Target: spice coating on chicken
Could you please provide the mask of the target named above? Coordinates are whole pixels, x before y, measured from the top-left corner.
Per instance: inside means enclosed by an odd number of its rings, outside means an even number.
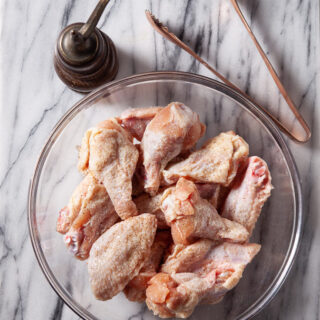
[[[216,303],[222,299],[226,292],[230,290],[239,282],[246,266],[260,250],[260,246],[256,244],[240,244],[226,243],[216,246],[216,244],[207,240],[201,240],[196,243],[178,250],[178,254],[174,252],[172,256],[168,257],[169,262],[165,263],[161,273],[159,273],[150,280],[146,293],[147,297],[146,303],[153,312],[163,318],[174,317],[185,318],[190,316],[196,306],[200,303]],[[185,257],[188,257],[188,267],[184,266]],[[164,269],[169,273],[163,273]],[[187,249],[188,253],[184,253]]]
[[[152,310],[154,314],[162,318],[171,318],[175,317],[182,318],[187,318],[193,311],[195,307],[199,302],[199,295],[196,291],[188,290],[188,288],[183,285],[179,285],[179,283],[173,279],[171,275],[164,273],[158,273],[149,281],[149,285],[146,291],[146,297],[147,295],[146,303],[149,309]],[[201,283],[201,287],[205,287],[205,283]]]
[[[137,148],[133,145],[131,135],[120,126],[114,118],[100,123],[98,126],[88,130],[83,138],[79,154],[79,158],[78,167],[81,172],[89,172],[98,180],[103,183],[119,216],[123,220],[127,218],[138,214],[136,207],[132,199],[132,178],[135,170],[139,155]]]
[[[271,177],[267,164],[260,157],[253,156],[248,159],[244,172],[237,177],[231,190],[226,199],[222,212],[222,216],[226,218],[239,223],[245,227],[248,231],[251,234],[264,204],[270,195],[272,190]]]
[[[220,134],[214,138],[210,139],[200,150],[194,152],[185,160],[171,166],[163,171],[163,183],[169,185],[177,182],[180,177],[184,177],[199,183],[216,183],[221,184],[224,186],[229,186],[235,176],[240,165],[247,159],[249,151],[248,145],[242,138],[231,131]]]
[[[161,189],[158,194],[153,197],[148,194],[143,194],[133,199],[137,207],[139,213],[146,213],[154,214],[157,218],[158,225],[158,229],[168,229],[171,227],[167,223],[163,212],[161,208],[161,201],[163,194],[166,189]],[[221,191],[220,185],[214,184],[195,184],[202,198],[206,198],[211,203],[215,206],[221,202],[221,194],[220,189]]]
[[[172,236],[175,243],[189,244],[200,238],[204,238],[214,240],[226,240],[234,242],[243,242],[247,240],[248,236],[247,230],[241,225],[237,223],[221,217],[213,206],[206,200],[201,198],[196,186],[193,182],[183,178],[180,178],[175,188],[166,190],[162,198],[162,208],[167,222],[171,227]]]
[[[172,274],[173,273],[183,273],[188,272],[192,269],[192,265],[199,261],[202,261],[208,253],[211,248],[215,243],[213,240],[203,239],[189,245],[176,244],[173,246],[171,254],[167,258],[162,265],[161,272]]]
[[[57,222],[56,229],[59,233],[64,234],[69,230],[73,222],[79,214],[82,206],[83,198],[84,200],[88,191],[89,187],[94,179],[92,175],[88,174],[85,177],[76,188],[72,194],[72,195],[67,206],[60,210],[59,215]]]
[[[169,162],[183,151],[187,150],[193,147],[198,140],[202,137],[205,131],[205,126],[200,121],[198,115],[186,106],[180,103],[171,103],[160,111],[151,121],[146,128],[141,142],[141,146],[143,153],[146,180],[145,183],[145,191],[153,195],[157,193],[160,183],[162,171]]]
[[[65,234],[64,240],[67,246],[74,255],[77,258],[81,260],[87,259],[92,245],[100,235],[118,221],[119,218],[106,191],[105,187],[101,184],[89,173],[81,182],[75,190],[69,202],[68,206],[61,210],[58,218],[57,227],[57,231]]]
[[[102,300],[106,300],[110,299],[124,289],[131,279],[137,276],[150,255],[156,232],[157,224],[155,216],[148,214],[143,214],[136,217],[128,218],[127,220],[117,223],[108,230],[93,244],[88,261],[88,266],[91,288],[97,299]]]
[[[125,110],[120,116],[119,120],[122,126],[131,133],[132,136],[138,140],[141,141],[145,130],[150,121],[154,118],[157,113],[163,109],[163,107],[150,107],[146,108],[133,108]]]
[[[150,255],[146,261],[144,265],[137,276],[131,280],[125,288],[124,292],[126,296],[130,301],[134,301],[141,302],[145,301],[146,295],[146,290],[148,286],[148,282],[157,272],[160,266],[166,248],[170,245],[172,241],[171,237],[170,232],[166,231],[161,231],[156,234],[154,242],[152,246]]]

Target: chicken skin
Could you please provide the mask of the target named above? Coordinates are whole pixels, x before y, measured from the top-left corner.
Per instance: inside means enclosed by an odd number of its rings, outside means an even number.
[[[223,243],[217,246],[214,242],[207,240],[201,240],[191,245],[184,247],[180,245],[178,250],[174,249],[174,253],[169,257],[163,266],[161,273],[156,274],[150,281],[146,293],[147,298],[146,301],[148,307],[157,315],[163,318],[177,317],[180,318],[186,318],[190,316],[196,306],[200,303],[207,303],[212,304],[221,301],[226,292],[235,287],[241,278],[244,270],[246,266],[260,250],[260,245],[254,244],[245,244]],[[184,261],[188,261],[186,266]]]
[[[143,214],[136,217],[132,217],[116,224],[109,229],[93,244],[88,261],[88,268],[91,287],[92,291],[98,300],[106,300],[110,299],[124,289],[130,281],[138,275],[141,269],[149,258],[156,233],[157,223],[155,216],[148,214]]]
[[[77,259],[83,260],[88,258],[90,250],[93,244],[99,237],[103,233],[118,221],[119,218],[106,191],[105,187],[96,180],[92,175],[88,174],[79,185],[74,192],[69,202],[68,206],[61,210],[59,216],[57,224],[57,231],[61,233],[65,234],[64,240],[67,246]]]
[[[206,200],[201,198],[196,186],[193,182],[183,178],[180,178],[175,188],[171,188],[166,190],[163,195],[161,208],[165,215],[166,221],[171,227],[171,231],[174,243],[189,244],[200,238],[204,238],[214,240],[226,240],[234,242],[243,242],[247,240],[248,236],[247,230],[240,224],[221,217],[213,206]]]
[[[181,103],[171,103],[160,111],[156,115],[146,127],[141,143],[141,147],[143,154],[145,173],[145,191],[155,196],[159,188],[162,171],[169,162],[182,152],[188,150],[193,147],[196,143],[203,135],[205,131],[205,125],[200,122],[198,115],[189,108]]]
[[[218,243],[208,239],[202,239],[190,245],[175,244],[171,249],[170,255],[166,259],[162,265],[161,272],[170,274],[175,273],[183,273],[188,272],[192,270],[192,266],[199,261],[203,261],[207,255],[210,250],[215,244],[218,245]]]
[[[166,249],[168,248],[172,241],[171,237],[170,232],[166,231],[161,231],[156,234],[154,242],[152,246],[150,255],[146,261],[139,274],[128,283],[124,290],[126,297],[131,301],[144,302],[146,298],[146,290],[148,286],[148,282],[158,271],[163,257]]]
[[[56,229],[59,233],[63,234],[67,233],[76,217],[78,216],[82,206],[83,199],[85,198],[88,191],[89,187],[95,180],[92,175],[88,174],[85,177],[76,188],[72,194],[72,195],[67,206],[60,210],[59,215],[57,222]]]
[[[260,157],[253,156],[248,159],[246,165],[244,172],[237,177],[231,190],[226,199],[222,212],[222,216],[226,218],[239,223],[245,227],[248,231],[251,234],[264,204],[270,195],[272,190],[271,177],[267,164]]]
[[[143,213],[147,212],[156,216],[158,224],[158,229],[169,229],[170,227],[166,221],[164,213],[161,208],[161,200],[164,193],[165,189],[161,189],[158,194],[152,197],[148,194],[143,194],[133,199],[137,207],[139,213]],[[199,192],[201,197],[206,199],[215,206],[221,202],[221,192],[220,185],[214,184],[195,184]]]
[[[225,186],[229,186],[235,176],[240,165],[245,162],[248,156],[249,150],[248,144],[239,136],[230,131],[225,133],[220,134],[214,138],[210,139],[200,150],[194,152],[185,160],[175,164],[163,171],[163,183],[166,185],[174,184],[178,181],[179,177],[184,177],[199,183],[217,183]]]
[[[123,220],[127,218],[138,214],[136,207],[132,199],[132,178],[135,171],[139,155],[137,148],[133,145],[131,135],[117,123],[116,119],[111,119],[100,123],[97,127],[92,128],[87,131],[82,141],[79,156],[78,169],[85,173],[89,172],[98,180],[103,183],[109,195],[117,213]]]
[[[122,127],[129,131],[133,137],[140,141],[141,141],[145,130],[150,121],[154,118],[156,114],[164,108],[161,107],[151,107],[147,108],[134,108],[125,110],[120,116],[119,121]]]

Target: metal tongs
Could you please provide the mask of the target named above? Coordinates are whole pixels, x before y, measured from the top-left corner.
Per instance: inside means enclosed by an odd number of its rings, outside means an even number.
[[[253,41],[270,73],[281,94],[303,129],[305,133],[305,136],[297,135],[291,131],[273,115],[244,92],[238,87],[218,72],[175,35],[154,16],[150,11],[146,10],[146,16],[152,27],[164,37],[180,47],[197,60],[214,74],[218,78],[226,84],[233,88],[234,90],[243,95],[272,119],[284,133],[297,142],[305,143],[311,138],[311,132],[307,124],[302,116],[289,96],[273,67],[253,33],[244,17],[236,0],[230,0],[241,20]]]

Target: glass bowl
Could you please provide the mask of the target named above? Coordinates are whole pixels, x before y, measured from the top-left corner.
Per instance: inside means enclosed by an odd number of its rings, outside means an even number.
[[[259,156],[266,160],[272,173],[274,189],[271,196],[264,207],[251,241],[262,244],[262,249],[245,271],[237,287],[226,295],[222,302],[216,305],[206,305],[198,306],[190,319],[248,319],[261,310],[275,295],[283,283],[293,263],[301,233],[301,222],[302,214],[301,193],[298,174],[294,161],[277,127],[261,112],[245,98],[224,84],[199,75],[179,72],[154,72],[132,76],[103,86],[85,97],[70,109],[56,125],[41,153],[30,186],[28,210],[29,227],[31,239],[38,262],[52,287],[68,306],[84,319],[128,319],[134,316],[145,319],[156,319],[145,305],[127,301],[122,292],[111,300],[103,302],[96,300],[90,290],[86,262],[79,261],[72,256],[64,245],[62,236],[56,232],[56,222],[59,210],[66,205],[75,187],[80,182],[81,177],[76,168],[77,160],[77,148],[86,129],[104,119],[118,115],[125,109],[131,107],[165,106],[172,101],[180,101],[198,112],[202,120],[207,126],[206,136],[202,138],[199,144],[223,131],[233,130],[244,138],[250,145],[250,154]]]

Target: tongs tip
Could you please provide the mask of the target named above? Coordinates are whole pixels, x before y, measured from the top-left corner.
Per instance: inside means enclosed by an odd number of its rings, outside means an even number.
[[[158,28],[162,28],[163,26],[163,24],[150,12],[152,11],[146,10],[145,9],[145,14],[148,20],[151,24],[155,24]]]

